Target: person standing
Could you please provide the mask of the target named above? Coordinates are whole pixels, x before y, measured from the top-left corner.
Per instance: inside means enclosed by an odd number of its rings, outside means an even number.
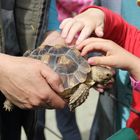
[[[79,35],[76,40],[76,45],[77,45],[84,40],[90,36],[94,36],[95,35],[98,37],[102,37],[114,41],[134,54],[139,57],[140,56],[139,51],[139,32],[136,28],[132,26],[127,26],[130,25],[122,20],[119,16],[111,14],[111,12],[106,12],[109,10],[105,9],[104,9],[106,21],[104,18],[104,14],[99,14],[101,13],[99,9],[103,9],[103,8],[94,6],[90,6],[90,7],[83,10],[86,11],[78,15],[73,18],[70,18],[65,20],[61,23],[60,27],[62,30],[62,37],[65,38],[65,39],[67,43],[71,43],[73,40],[77,35],[78,32],[80,34]],[[101,127],[99,128],[106,128],[104,129],[108,132],[107,134],[102,131],[96,127],[95,131],[96,135],[96,139],[105,139],[107,138],[113,133],[112,130],[116,130],[116,126],[113,124],[116,124],[116,119],[114,114],[116,112],[115,108],[113,108],[113,112],[115,112],[111,114],[107,114],[106,112],[106,125],[101,125],[104,124],[100,121],[104,120],[104,112],[102,115],[102,111],[104,111],[112,110],[113,105],[112,105],[106,100],[107,101],[105,102],[110,104],[109,107],[112,109],[107,108],[106,107],[105,105],[101,106],[104,108],[100,111],[99,110],[101,119],[99,117],[98,122],[99,122]],[[106,24],[104,26],[104,21],[105,21]],[[100,18],[103,18],[101,22]],[[133,46],[136,49],[132,49]],[[112,129],[114,125],[115,129]],[[95,10],[94,9],[94,8],[99,8]],[[114,119],[109,119],[112,117]],[[92,11],[90,8],[93,8]],[[88,48],[90,47],[92,46],[88,46]],[[137,100],[137,104],[139,103]],[[134,30],[133,31],[133,32],[130,31]],[[116,105],[113,106],[116,107]],[[98,123],[97,126],[99,126]]]
[[[77,124],[76,118],[76,114],[75,112],[71,112],[68,107],[63,108],[65,109],[56,109],[56,118],[57,126],[64,140],[79,140],[83,139],[81,137],[80,131]],[[57,0],[56,3],[57,3],[58,17],[59,22],[60,22],[66,18],[71,17],[78,14],[82,8],[83,9],[86,6],[92,5],[93,3],[93,1],[91,0],[76,0],[78,1],[72,0]]]
[[[103,137],[107,138],[108,137],[115,132],[120,129],[126,127],[128,120],[134,118],[130,116],[130,111],[128,107],[123,106],[115,101],[111,100],[109,96],[105,96],[100,94],[100,95],[97,108],[95,117],[93,121],[92,128],[91,126],[90,140],[96,140],[99,134],[103,134],[101,139],[105,139]],[[140,8],[136,5],[136,1],[134,0],[130,0],[127,2],[124,0],[117,0],[119,1],[111,0],[95,0],[93,4],[106,7],[119,14],[127,21],[131,24],[136,26],[136,27],[140,28],[140,20],[136,20],[140,18]],[[124,103],[128,106],[130,106],[132,102],[132,98],[135,96],[132,90],[131,84],[128,72],[124,70],[118,69],[116,73],[115,83],[113,91],[108,91],[103,94],[107,94],[105,95],[110,94],[110,92],[116,96],[118,100],[122,101]],[[113,125],[106,125],[107,123]],[[107,127],[101,127],[102,125]],[[103,117],[106,119],[101,119]]]
[[[21,57],[27,49],[34,49],[43,43],[53,40],[59,35],[56,31],[47,33],[48,12],[51,0],[40,0],[42,1],[34,0],[23,1],[19,0],[6,0],[8,1],[1,0],[0,3],[0,49],[1,53],[0,58],[0,74],[1,78],[0,83],[0,90],[2,91],[0,95],[0,140],[7,140],[11,139],[16,140],[20,140],[21,130],[21,126],[23,126],[28,139],[33,139],[34,135],[36,120],[35,115],[36,111],[31,109],[50,106],[54,108],[62,108],[65,106],[65,102],[59,97],[58,93],[63,91],[63,87],[60,79],[58,75],[52,71],[49,67],[37,60],[29,58]],[[18,107],[16,107],[10,112],[6,112],[3,108],[3,104],[5,97]],[[53,32],[53,38],[51,35]]]

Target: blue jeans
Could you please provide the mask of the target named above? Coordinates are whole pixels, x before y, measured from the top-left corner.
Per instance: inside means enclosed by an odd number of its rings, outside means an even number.
[[[81,137],[79,129],[77,125],[76,119],[75,112],[70,112],[68,107],[63,108],[65,109],[58,109],[56,110],[56,114],[57,126],[59,130],[63,137],[63,140],[81,140]]]

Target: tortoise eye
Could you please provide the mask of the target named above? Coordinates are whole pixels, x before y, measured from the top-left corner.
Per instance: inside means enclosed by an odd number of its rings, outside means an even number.
[[[109,77],[112,75],[109,73],[108,72],[106,76]]]

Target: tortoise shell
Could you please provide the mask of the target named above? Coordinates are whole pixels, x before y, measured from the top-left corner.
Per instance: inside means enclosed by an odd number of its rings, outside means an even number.
[[[87,77],[87,73],[89,73],[91,69],[85,58],[81,56],[79,51],[73,48],[69,48],[65,46],[57,45],[53,46],[45,45],[47,46],[42,46],[30,52],[27,52],[23,55],[41,60],[44,63],[50,66],[53,70],[59,74],[62,80],[64,87],[64,89],[70,89],[81,83],[85,82],[85,81]]]

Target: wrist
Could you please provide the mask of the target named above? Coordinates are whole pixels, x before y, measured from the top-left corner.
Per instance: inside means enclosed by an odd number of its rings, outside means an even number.
[[[14,59],[17,57],[9,55],[1,53],[0,54],[0,76],[2,76],[4,72],[5,73],[8,69],[9,71],[9,66],[10,66],[12,61],[16,61]],[[14,67],[14,66],[13,65],[13,67]]]
[[[2,87],[2,82],[5,76],[6,76],[4,72],[6,71],[6,70],[5,66],[8,65],[7,60],[7,56],[9,56],[1,53],[0,54],[0,78],[1,76],[0,81],[0,90]]]
[[[128,70],[131,76],[132,77],[134,77],[132,78],[138,81],[140,80],[140,59],[137,57],[133,55],[131,58],[133,57],[132,61],[128,61],[130,62],[130,68]]]
[[[140,91],[140,59],[138,57],[134,56],[132,57],[133,59],[134,60],[129,62],[131,62],[130,66],[131,64],[130,70],[131,71],[129,71],[131,76],[130,76],[132,88],[135,90]]]
[[[140,91],[140,80],[136,80],[132,77],[130,77],[132,88],[135,90]]]

